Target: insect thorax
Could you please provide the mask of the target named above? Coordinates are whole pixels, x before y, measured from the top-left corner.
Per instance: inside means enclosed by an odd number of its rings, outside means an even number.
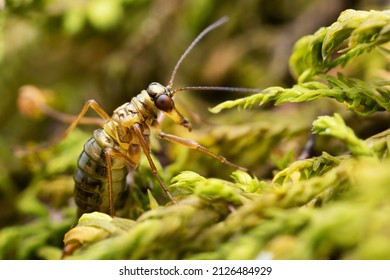
[[[123,150],[131,150],[131,145],[139,145],[139,141],[136,137],[132,128],[137,122],[140,126],[145,138],[149,139],[150,132],[149,128],[155,124],[157,120],[157,115],[158,111],[154,105],[154,104],[145,90],[143,91],[131,100],[131,101],[124,104],[115,109],[110,120],[106,122],[103,129],[105,130],[107,134],[113,138]]]
[[[153,121],[157,119],[158,110],[155,106],[153,102],[150,97],[144,89],[142,92],[135,97],[129,102],[127,102],[116,109],[114,111],[111,119],[122,126],[130,128],[132,126],[136,123],[145,123],[148,125],[152,125]]]

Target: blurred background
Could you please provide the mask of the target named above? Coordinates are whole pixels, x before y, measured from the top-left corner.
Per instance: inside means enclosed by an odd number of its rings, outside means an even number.
[[[33,173],[41,169],[48,159],[40,158],[41,165],[37,167],[35,161],[15,156],[15,148],[43,142],[59,136],[66,129],[67,125],[38,114],[33,118],[22,115],[17,106],[18,91],[22,86],[31,85],[47,90],[49,105],[59,111],[77,115],[86,101],[93,98],[104,107],[109,114],[118,106],[128,101],[154,80],[166,85],[177,61],[194,38],[207,26],[223,16],[230,17],[227,23],[208,34],[185,59],[176,76],[174,87],[206,85],[257,88],[272,86],[288,87],[296,82],[288,70],[288,60],[296,40],[334,22],[344,9],[385,9],[390,3],[386,0],[277,0],[273,1],[261,0],[220,1],[200,0],[153,0],[74,0],[64,1],[0,0],[0,227],[15,223],[15,213],[20,195],[38,177]],[[234,161],[253,169],[259,177],[270,177],[276,162],[286,162],[284,158],[294,145],[304,146],[313,119],[327,110],[309,109],[300,112],[306,121],[287,123],[267,139],[246,142],[242,140],[248,132],[264,134],[280,120],[275,115],[262,113],[255,116],[248,112],[238,114],[215,116],[208,113],[208,108],[228,99],[236,99],[247,94],[224,92],[197,92],[182,92],[178,96],[184,114],[194,123],[194,132],[189,134],[181,128],[173,128],[169,122],[164,123],[166,131],[197,140],[208,146],[217,146],[214,151],[227,155]],[[186,163],[185,168],[210,176],[218,176],[218,171],[213,170],[220,164],[208,159],[201,159],[197,164]],[[282,132],[288,128],[303,135],[301,141],[291,145],[281,142]],[[280,160],[275,160],[272,167],[265,167],[269,156],[268,147],[276,142],[280,143],[279,149]],[[72,174],[78,153],[68,153],[73,166],[65,165],[55,170],[59,173]],[[159,158],[163,165],[176,160],[178,154],[174,151]],[[165,154],[161,144],[155,144],[156,154]],[[79,139],[87,139],[94,128],[86,127],[86,133]],[[183,169],[183,164],[172,168],[171,175]],[[74,150],[81,151],[83,143],[76,138],[78,145]],[[268,121],[267,126],[255,120],[259,119]],[[360,70],[359,75],[363,77],[367,73]],[[286,112],[284,119],[294,115]],[[69,145],[64,151],[69,151],[73,146]],[[212,166],[202,165],[203,160]],[[246,125],[236,127],[236,122]],[[57,156],[49,153],[48,158]],[[298,151],[290,157],[299,155]],[[181,157],[183,163],[187,157]]]

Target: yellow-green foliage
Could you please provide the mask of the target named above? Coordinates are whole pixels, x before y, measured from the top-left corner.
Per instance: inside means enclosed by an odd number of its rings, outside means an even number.
[[[358,114],[367,115],[383,110],[390,111],[388,99],[390,92],[388,86],[390,84],[388,80],[383,80],[371,83],[354,78],[349,78],[340,74],[336,77],[326,73],[337,66],[344,66],[363,52],[368,52],[377,47],[379,48],[390,40],[390,11],[384,11],[363,11],[347,10],[340,15],[337,22],[328,27],[322,28],[312,35],[306,36],[299,40],[296,44],[290,59],[290,66],[293,72],[298,78],[299,83],[290,88],[272,87],[265,89],[258,94],[232,101],[227,101],[213,108],[212,112],[216,113],[226,108],[239,107],[247,108],[259,103],[260,105],[274,100],[276,105],[292,102],[305,102],[315,100],[320,98],[329,97],[345,104],[347,108]]]

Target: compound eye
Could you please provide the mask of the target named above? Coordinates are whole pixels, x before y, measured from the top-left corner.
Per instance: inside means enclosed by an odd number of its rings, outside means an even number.
[[[159,95],[155,101],[155,106],[159,109],[163,111],[170,111],[173,107],[173,102],[171,98],[169,96],[165,95]]]

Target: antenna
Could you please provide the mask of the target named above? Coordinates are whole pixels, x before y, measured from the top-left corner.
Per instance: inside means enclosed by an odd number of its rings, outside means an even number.
[[[173,84],[173,81],[178,70],[178,69],[182,62],[188,54],[193,48],[206,34],[212,30],[228,21],[228,18],[229,17],[225,16],[223,17],[207,27],[194,39],[190,45],[186,50],[178,61],[173,71],[169,82],[167,86],[167,87],[171,88]]]
[[[171,93],[173,95],[178,92],[182,91],[187,90],[214,91],[228,91],[232,92],[251,93],[258,93],[262,90],[260,89],[245,88],[235,87],[230,87],[210,86],[188,86],[186,87],[185,87],[173,90]]]

